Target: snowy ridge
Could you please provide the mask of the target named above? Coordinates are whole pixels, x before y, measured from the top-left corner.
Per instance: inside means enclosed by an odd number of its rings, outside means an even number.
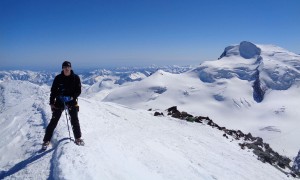
[[[8,175],[19,170],[19,168],[24,168],[25,163],[31,161],[26,158],[30,157],[30,153],[41,146],[39,142],[43,135],[44,131],[43,128],[47,125],[47,121],[50,113],[48,108],[48,98],[45,98],[45,94],[48,94],[49,90],[47,87],[35,85],[31,83],[22,81],[10,81],[8,82],[3,82],[0,84],[2,91],[1,95],[4,100],[1,105],[2,107],[2,111],[0,115],[0,133],[1,137],[0,144],[1,145],[0,150],[1,154],[0,161],[0,171],[16,166],[7,173]],[[30,168],[26,170],[26,174],[29,174],[37,168],[40,168],[40,171],[35,173],[35,175],[31,178],[43,177],[45,172],[49,168],[49,164],[33,164]],[[1,172],[0,179],[3,179],[3,172]],[[26,178],[26,175],[24,176],[19,176],[19,178]],[[20,163],[15,166],[16,162]]]
[[[175,66],[164,66],[160,67],[160,66],[138,67],[127,67],[108,69],[100,69],[89,72],[86,72],[81,74],[82,82],[85,84],[92,85],[99,82],[103,81],[112,81],[113,84],[120,85],[130,82],[139,81],[149,76],[155,72],[159,69],[176,74],[182,73],[192,69],[192,66],[177,66],[173,65]]]
[[[49,87],[38,86],[27,82],[13,81],[0,83],[4,88],[5,107],[5,112],[0,114],[1,125],[0,130],[2,137],[0,143],[0,153],[6,156],[1,156],[0,179],[108,179],[242,179],[290,179],[284,174],[267,164],[260,162],[249,152],[240,149],[239,145],[223,137],[221,132],[198,124],[186,122],[169,117],[156,117],[149,111],[134,109],[112,103],[104,103],[93,99],[79,98],[80,110],[79,116],[86,145],[81,147],[75,145],[67,139],[68,135],[65,119],[62,117],[55,132],[50,149],[44,152],[39,151],[45,126],[45,122],[49,121],[50,109],[45,102],[49,95]],[[10,117],[16,117],[12,122]]]

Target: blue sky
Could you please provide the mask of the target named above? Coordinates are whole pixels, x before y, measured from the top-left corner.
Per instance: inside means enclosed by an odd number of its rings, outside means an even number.
[[[59,69],[64,60],[70,60],[74,68],[95,68],[129,66],[144,66],[153,64],[162,65],[194,65],[206,60],[214,60],[218,58],[226,46],[239,43],[245,40],[259,44],[275,44],[296,53],[300,53],[300,0],[232,0],[228,1],[222,0],[108,0],[91,1],[82,0],[0,0],[0,69],[11,69],[52,70]]]

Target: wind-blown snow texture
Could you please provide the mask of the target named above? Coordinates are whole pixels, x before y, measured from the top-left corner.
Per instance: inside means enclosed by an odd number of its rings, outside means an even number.
[[[299,133],[299,78],[300,56],[273,45],[258,45],[248,42],[243,42],[237,45],[227,47],[219,60],[206,62],[188,71],[179,68],[174,70],[178,74],[174,74],[171,67],[168,72],[161,70],[155,71],[110,71],[102,70],[80,74],[83,84],[83,92],[79,99],[80,110],[79,117],[86,146],[80,147],[67,139],[68,135],[66,119],[62,116],[48,150],[44,152],[40,151],[44,130],[52,116],[49,106],[49,89],[55,73],[41,73],[20,71],[10,72],[4,71],[0,72],[0,179],[191,179],[291,179],[269,164],[258,161],[250,150],[242,150],[236,141],[224,138],[222,132],[204,125],[183,121],[169,117],[153,117],[153,111],[145,111],[150,108],[163,111],[168,108],[175,105],[180,109],[195,115],[208,116],[220,125],[232,129],[240,129],[244,132],[250,132],[255,136],[261,136],[275,151],[294,159],[300,148],[298,140]]]

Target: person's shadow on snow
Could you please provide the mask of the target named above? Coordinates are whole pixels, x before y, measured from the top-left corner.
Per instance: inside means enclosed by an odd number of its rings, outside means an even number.
[[[63,138],[55,143],[55,146],[54,146],[50,149],[43,151],[45,150],[40,150],[35,153],[30,157],[29,158],[22,161],[18,163],[8,170],[6,171],[0,171],[0,179],[4,179],[4,178],[12,175],[18,172],[23,169],[28,165],[38,160],[47,154],[52,152],[52,150],[55,156],[57,149],[57,148],[60,143],[67,140],[70,140],[70,138]],[[52,163],[53,160],[50,161],[51,165],[50,170],[50,174],[49,179],[53,170]]]

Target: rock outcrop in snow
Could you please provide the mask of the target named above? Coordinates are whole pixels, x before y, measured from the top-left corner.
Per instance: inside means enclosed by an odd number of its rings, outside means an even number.
[[[239,50],[240,54],[243,58],[248,59],[254,58],[260,55],[261,51],[262,50],[255,45],[249,42],[245,41],[244,41],[240,43]]]
[[[246,134],[239,130],[232,130],[225,127],[220,126],[208,117],[200,116],[194,116],[186,112],[180,112],[177,108],[177,106],[174,106],[167,109],[167,113],[171,116],[178,119],[185,120],[190,122],[194,122],[198,123],[205,124],[212,127],[224,132],[223,137],[230,138],[237,141],[242,141],[242,143],[239,143],[240,147],[243,149],[247,148],[253,150],[253,153],[257,156],[258,160],[262,161],[264,163],[268,163],[278,168],[282,168],[281,171],[286,173],[290,173],[292,176],[296,177],[296,176],[300,177],[299,171],[300,165],[300,150],[292,170],[290,164],[291,160],[287,157],[281,155],[273,150],[268,143],[265,143],[261,137],[253,137],[251,133]],[[155,112],[153,116],[164,116],[163,112]],[[286,168],[288,168],[288,172],[284,172]]]

